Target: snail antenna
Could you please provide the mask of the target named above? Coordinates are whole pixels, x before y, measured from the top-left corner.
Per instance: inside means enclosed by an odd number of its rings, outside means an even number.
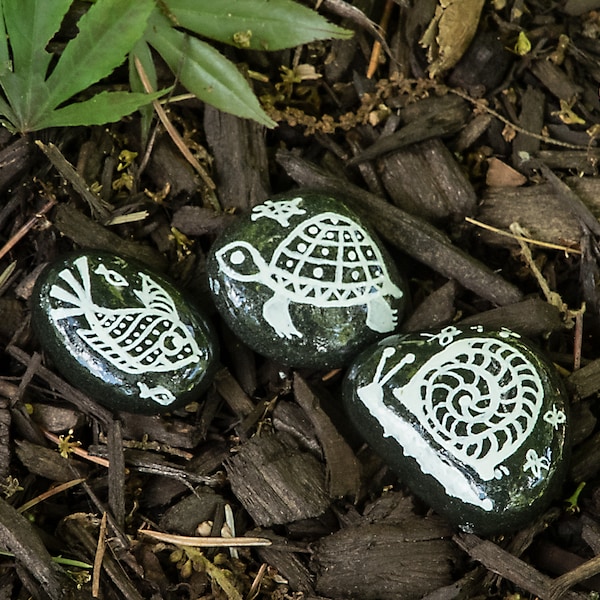
[[[377,366],[375,374],[373,381],[380,381],[384,366],[388,359],[395,354],[396,350],[394,347],[386,347],[383,351],[382,355]],[[388,377],[384,380],[387,381]],[[382,380],[381,383],[385,383]]]
[[[386,356],[385,350],[384,352],[376,373],[376,377],[379,381],[381,386],[388,382],[398,371],[400,371],[405,365],[414,363],[416,357],[413,353],[409,353],[402,357],[398,364],[389,371],[384,377],[379,380],[383,368],[384,358],[386,360],[395,353],[395,348],[386,348],[386,350],[391,350],[393,351]]]

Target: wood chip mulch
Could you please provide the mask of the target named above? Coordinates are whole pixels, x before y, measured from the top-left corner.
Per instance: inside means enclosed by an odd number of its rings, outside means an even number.
[[[168,115],[204,171],[194,170],[159,126],[142,142],[137,116],[106,127],[58,129],[20,137],[0,130],[0,302],[0,551],[0,598],[215,599],[434,600],[488,598],[584,599],[600,592],[600,433],[597,402],[600,385],[599,215],[600,1],[486,1],[475,37],[457,64],[430,79],[427,54],[419,43],[436,10],[436,1],[392,2],[385,41],[372,77],[366,77],[374,41],[373,28],[341,0],[324,0],[322,8],[334,21],[356,29],[355,38],[270,54],[236,54],[236,61],[266,76],[254,88],[280,126],[272,132],[189,99],[168,105]],[[348,423],[339,404],[342,372],[292,370],[254,354],[226,329],[211,306],[205,276],[205,256],[215,236],[235,218],[271,195],[297,186],[320,188],[340,195],[374,225],[410,282],[412,304],[401,330],[417,331],[457,322],[510,327],[532,338],[550,354],[570,389],[573,449],[568,481],[548,512],[522,530],[487,539],[455,530],[414,497]],[[173,414],[152,417],[111,413],[68,384],[42,352],[28,322],[31,290],[41,266],[75,247],[101,249],[133,256],[176,279],[210,313],[220,332],[223,364],[211,388],[199,402]],[[520,32],[525,34],[531,49],[519,52]],[[280,65],[299,75],[285,79]],[[380,20],[383,3],[369,17]]]

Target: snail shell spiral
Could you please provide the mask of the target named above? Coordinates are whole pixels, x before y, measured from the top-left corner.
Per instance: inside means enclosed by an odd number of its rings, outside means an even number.
[[[455,341],[427,361],[405,386],[393,389],[393,394],[418,420],[425,433],[454,457],[473,469],[485,481],[499,476],[497,469],[501,463],[516,452],[533,430],[543,403],[543,386],[537,371],[526,356],[513,346],[492,338],[468,338]]]

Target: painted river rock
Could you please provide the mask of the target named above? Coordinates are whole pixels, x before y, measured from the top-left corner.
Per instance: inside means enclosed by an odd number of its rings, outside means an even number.
[[[151,414],[173,409],[199,397],[210,382],[216,364],[217,342],[208,323],[193,305],[167,280],[133,260],[104,253],[91,251],[68,256],[46,267],[37,280],[32,297],[32,323],[40,343],[64,377],[96,401],[112,409]]]
[[[231,329],[248,345],[260,353],[292,366],[321,367],[340,366],[347,363],[362,348],[396,329],[405,303],[405,286],[393,263],[370,228],[339,200],[319,192],[298,192],[267,200],[226,230],[214,244],[208,262],[209,282],[218,310]]]
[[[543,511],[559,488],[566,468],[568,419],[566,395],[554,368],[527,342],[510,330],[489,331],[479,326],[461,328],[450,326],[436,332],[390,336],[357,356],[344,381],[344,402],[351,420],[369,443],[412,490],[449,521],[466,531],[487,534],[505,532],[528,522]]]

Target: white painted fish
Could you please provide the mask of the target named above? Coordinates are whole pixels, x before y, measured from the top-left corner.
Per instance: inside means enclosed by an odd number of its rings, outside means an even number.
[[[58,302],[56,308],[51,309],[50,314],[55,323],[67,318],[83,317],[87,323],[87,328],[77,328],[77,335],[94,351],[117,369],[130,374],[142,374],[152,372],[171,372],[197,362],[201,359],[201,353],[195,338],[182,321],[172,298],[159,284],[146,274],[140,272],[141,288],[132,291],[140,302],[141,306],[114,309],[98,305],[93,301],[88,258],[83,256],[74,261],[75,269],[64,268],[58,275],[65,285],[53,284],[49,295]],[[95,273],[102,275],[108,284],[116,288],[127,286],[127,280],[116,271],[97,268]]]

